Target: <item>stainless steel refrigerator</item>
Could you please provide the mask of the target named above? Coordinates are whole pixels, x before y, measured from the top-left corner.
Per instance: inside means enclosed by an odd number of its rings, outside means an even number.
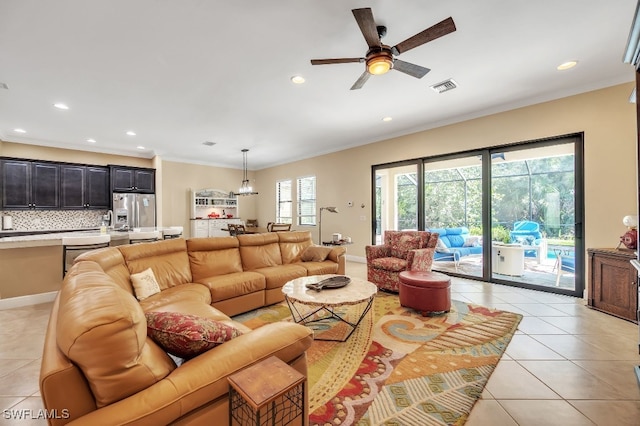
[[[143,228],[156,227],[156,203],[154,194],[115,193],[113,193],[113,211],[115,219],[114,229],[119,230],[127,230],[137,228]]]

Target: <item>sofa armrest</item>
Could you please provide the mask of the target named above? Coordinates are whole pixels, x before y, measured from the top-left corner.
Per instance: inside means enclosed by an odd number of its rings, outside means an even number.
[[[431,271],[435,250],[435,248],[426,248],[422,249],[410,250],[407,257],[407,269],[413,271]]]
[[[150,424],[169,424],[188,413],[208,405],[217,400],[224,401],[228,396],[229,385],[227,377],[255,363],[272,356],[276,356],[285,362],[290,363],[300,358],[313,342],[313,334],[310,329],[298,324],[286,322],[268,324],[216,347],[184,363],[165,378],[151,386],[131,396],[92,412],[78,419],[74,424],[94,425],[99,424]]]
[[[391,245],[376,245],[372,246],[365,246],[365,251],[367,263],[377,258],[390,257],[391,249]]]
[[[335,246],[337,247],[332,248],[328,255],[327,254],[327,259],[328,259],[337,263],[339,262],[340,257],[345,255],[346,254],[346,250],[345,248],[340,246]]]

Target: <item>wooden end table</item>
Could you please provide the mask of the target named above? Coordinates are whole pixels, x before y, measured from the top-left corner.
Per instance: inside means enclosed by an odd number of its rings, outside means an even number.
[[[304,423],[306,401],[305,388],[306,377],[302,374],[275,356],[273,356],[228,377],[228,381],[230,385],[229,396],[229,421],[230,425],[287,425],[301,415]]]

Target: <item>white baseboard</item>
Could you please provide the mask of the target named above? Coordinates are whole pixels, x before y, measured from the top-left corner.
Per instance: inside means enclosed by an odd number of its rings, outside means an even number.
[[[0,299],[0,310],[3,310],[21,307],[35,305],[50,302],[54,300],[58,292],[56,291],[52,292],[44,293],[33,295],[22,296],[4,299]]]
[[[345,258],[348,261],[350,261],[358,263],[366,263],[366,259],[365,257],[349,255],[347,254]]]

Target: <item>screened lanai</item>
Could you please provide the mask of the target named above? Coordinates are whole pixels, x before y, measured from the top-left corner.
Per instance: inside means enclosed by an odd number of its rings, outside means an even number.
[[[481,278],[489,276],[497,281],[506,280],[575,290],[574,272],[559,269],[559,257],[575,257],[576,201],[576,158],[574,140],[570,139],[554,144],[531,145],[520,149],[506,149],[496,152],[475,153],[436,158],[427,158],[379,168],[375,172],[376,197],[375,240],[379,243],[385,229],[404,229],[437,230],[462,228],[465,240],[474,237],[473,241],[478,245],[490,240],[490,248],[480,254],[475,249],[473,255],[436,255],[435,270]],[[518,263],[522,257],[523,266],[501,272],[500,263],[508,250],[518,253]],[[486,274],[487,264],[484,258],[487,254],[491,257],[493,266],[491,273]]]

